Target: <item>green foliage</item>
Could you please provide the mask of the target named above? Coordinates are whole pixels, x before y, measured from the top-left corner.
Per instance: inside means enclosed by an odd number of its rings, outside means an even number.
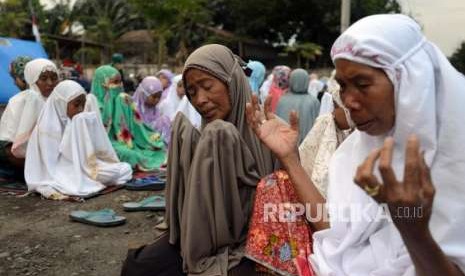
[[[285,50],[287,52],[292,52],[300,55],[304,58],[309,59],[314,59],[318,56],[322,54],[322,48],[321,46],[314,43],[306,42],[308,43],[295,43],[286,47]]]
[[[77,15],[77,19],[84,27],[86,31],[86,37],[98,42],[111,44],[117,38],[124,33],[131,30],[140,29],[145,27],[145,20],[139,13],[135,12],[133,7],[125,0],[114,0],[110,1],[94,0],[80,0],[82,1],[77,1],[73,9],[73,13]]]
[[[295,38],[298,43],[312,42],[324,47],[323,57],[329,57],[329,51],[332,44],[339,34],[340,28],[340,15],[341,1],[307,0],[256,0],[252,1],[236,0],[212,0],[210,6],[215,12],[213,19],[215,25],[221,26],[228,30],[257,39],[263,40],[273,44],[287,44],[291,38]],[[379,13],[400,12],[399,4],[392,0],[352,0],[352,13],[351,17],[353,22],[364,16]]]
[[[4,36],[21,38],[26,37],[32,36],[31,25],[31,15],[29,7],[29,1],[25,0],[7,0],[3,1],[0,1],[0,35]],[[38,0],[34,0],[30,2],[36,11],[37,10],[39,13],[43,10]]]
[[[24,35],[25,30],[24,26],[31,21],[30,20],[26,11],[24,11],[20,0],[8,0],[2,3],[0,1],[0,35],[4,36],[13,37],[20,37]]]
[[[187,57],[188,53],[192,46],[197,44],[196,41],[206,38],[198,35],[201,33],[198,29],[199,24],[208,24],[211,16],[211,11],[206,8],[208,0],[157,0],[153,1],[141,0],[129,0],[147,19],[147,24],[153,28],[159,46],[158,49],[159,64],[164,63],[164,57],[167,52],[168,45],[177,52],[171,52],[170,54],[175,55],[181,63]]]
[[[208,26],[233,32],[237,37],[254,39],[273,45],[281,45],[289,53],[293,53],[307,62],[316,58],[313,46],[321,44],[322,58],[317,58],[315,62],[328,63],[330,46],[339,34],[341,0],[336,1],[310,0],[132,0],[76,0],[74,5],[72,0],[53,0],[56,6],[46,11],[38,0],[32,0],[32,4],[39,22],[40,32],[64,36],[72,36],[81,35],[73,33],[73,24],[82,24],[86,39],[112,46],[117,38],[128,31],[140,29],[151,29],[158,44],[159,63],[164,62],[167,54],[175,57],[181,63],[193,49],[207,42],[216,41]],[[0,0],[0,35],[16,37],[32,37],[30,26],[31,22],[28,4],[29,0]],[[352,0],[352,21],[371,14],[391,12],[399,12],[400,8],[396,0]],[[290,40],[295,40],[297,44],[289,46]],[[85,55],[96,56],[87,51]],[[46,37],[43,42],[47,44]]]
[[[464,74],[465,74],[465,41],[463,42],[462,42],[460,46],[452,55],[449,59],[450,61],[457,70]]]
[[[80,60],[82,56],[83,58],[87,63],[96,64],[100,63],[100,51],[97,49],[95,48],[83,47],[78,50],[78,51],[74,53],[73,58],[75,60]]]
[[[301,67],[301,58],[305,59],[306,63],[305,67],[306,67],[307,70],[309,67],[309,60],[313,60],[317,59],[315,58],[322,55],[322,50],[323,48],[319,45],[314,43],[308,42],[305,43],[295,43],[286,47],[284,52],[290,53],[294,53],[297,57],[297,67]]]
[[[51,9],[44,11],[44,15],[45,19],[43,21],[46,23],[40,28],[45,32],[49,34],[68,36],[69,35],[73,35],[73,31],[72,27],[73,23],[77,22],[79,16],[73,9],[71,0],[55,0],[54,2],[55,6]]]

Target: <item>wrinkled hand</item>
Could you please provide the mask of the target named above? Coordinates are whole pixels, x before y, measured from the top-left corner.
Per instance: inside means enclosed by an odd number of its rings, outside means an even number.
[[[406,150],[406,155],[403,181],[398,181],[391,166],[394,144],[394,138],[387,138],[384,143],[383,147],[372,152],[360,166],[358,167],[354,181],[379,203],[387,203],[391,216],[397,228],[403,235],[414,236],[420,233],[428,233],[428,225],[431,215],[433,202],[435,191],[431,178],[430,171],[426,164],[423,156],[420,152],[420,147],[418,138],[412,135],[408,140]],[[382,185],[373,174],[375,163],[379,159],[378,169],[382,178]]]
[[[271,98],[269,95],[267,98],[264,105],[264,111],[260,108],[257,95],[252,95],[252,103],[247,103],[246,110],[247,121],[249,125],[254,131],[261,141],[283,162],[288,158],[299,156],[297,147],[299,134],[298,129],[298,117],[296,112],[292,111],[289,116],[290,125],[289,125],[274,114],[271,110]]]

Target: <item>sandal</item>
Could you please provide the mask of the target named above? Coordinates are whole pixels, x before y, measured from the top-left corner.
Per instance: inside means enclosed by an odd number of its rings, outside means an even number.
[[[137,202],[128,202],[123,204],[124,211],[130,212],[139,211],[160,211],[165,210],[165,208],[166,202],[164,197],[156,195],[157,196],[151,196],[141,201]]]
[[[86,224],[102,227],[108,227],[121,225],[126,222],[126,218],[121,216],[117,216],[115,212],[111,209],[103,209],[96,211],[85,211],[79,210],[71,212],[69,216],[71,220],[79,222]]]

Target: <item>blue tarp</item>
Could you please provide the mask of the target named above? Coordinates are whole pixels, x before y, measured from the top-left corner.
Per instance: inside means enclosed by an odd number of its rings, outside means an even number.
[[[0,103],[7,103],[9,99],[19,91],[9,73],[9,65],[17,56],[26,55],[32,58],[40,58],[38,57],[48,58],[47,54],[41,44],[36,42],[17,39],[0,37]]]

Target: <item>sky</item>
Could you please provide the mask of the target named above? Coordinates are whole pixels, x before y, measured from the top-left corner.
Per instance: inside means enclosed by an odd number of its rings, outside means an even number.
[[[403,13],[413,16],[420,24],[423,28],[424,33],[427,38],[434,43],[449,57],[460,45],[462,41],[465,41],[465,0],[398,0],[402,7]]]
[[[402,7],[403,13],[411,15],[420,23],[427,38],[434,43],[449,57],[460,45],[462,41],[465,41],[465,0],[398,0]],[[60,0],[39,0],[48,7],[52,7],[54,2],[60,2]],[[75,0],[71,0],[74,4]]]

